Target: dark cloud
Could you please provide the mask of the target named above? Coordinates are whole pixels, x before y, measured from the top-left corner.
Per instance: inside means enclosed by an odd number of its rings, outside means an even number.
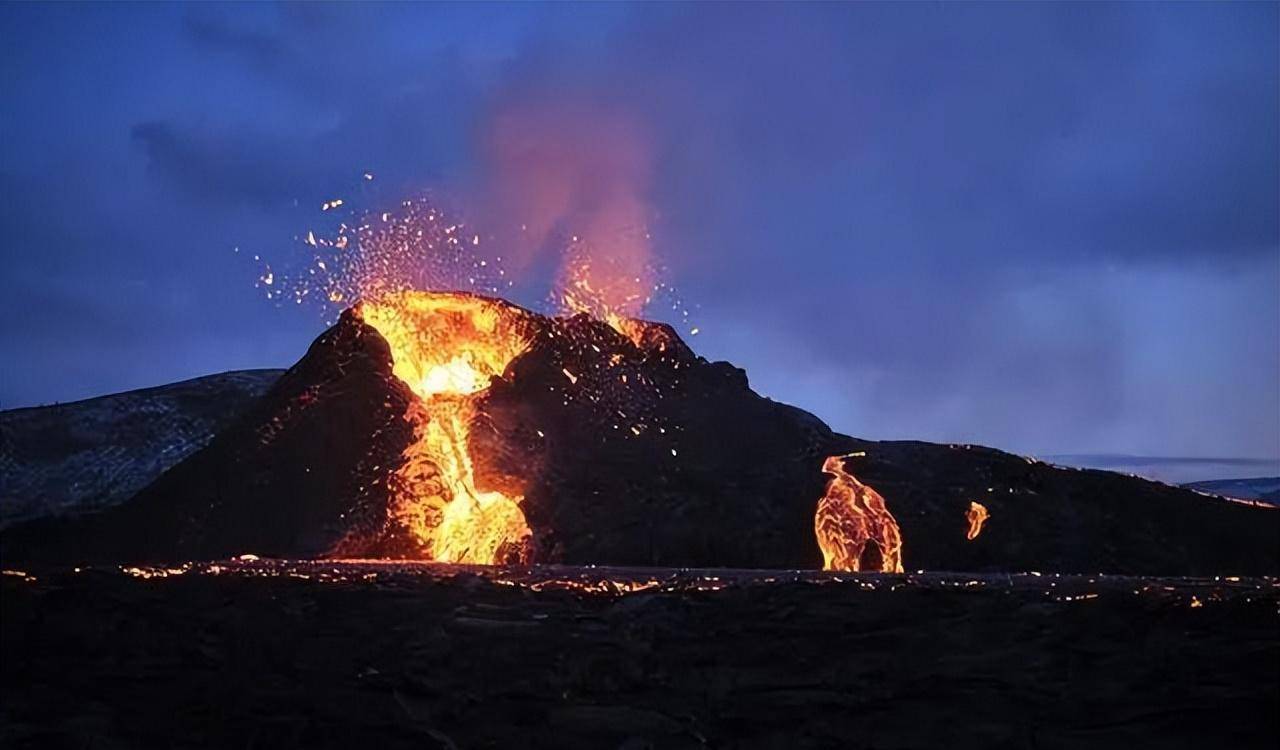
[[[204,49],[230,53],[241,57],[254,66],[269,71],[279,65],[288,52],[277,35],[271,33],[235,25],[223,17],[197,13],[190,13],[184,17],[184,29],[194,43]]]
[[[223,139],[180,129],[171,123],[152,121],[136,124],[131,131],[132,139],[142,148],[154,173],[168,185],[199,199],[257,204],[266,207],[286,202],[303,190],[314,191],[316,172],[305,169],[310,162],[303,152],[283,142],[241,135]]]

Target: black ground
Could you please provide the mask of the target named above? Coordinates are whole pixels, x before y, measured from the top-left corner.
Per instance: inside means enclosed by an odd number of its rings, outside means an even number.
[[[1280,734],[1280,589],[1274,579],[1240,580],[925,574],[901,576],[563,568],[479,571],[428,565],[236,562],[173,568],[6,571],[2,587],[0,747],[159,747],[510,747],[585,748],[700,747],[1275,747]]]

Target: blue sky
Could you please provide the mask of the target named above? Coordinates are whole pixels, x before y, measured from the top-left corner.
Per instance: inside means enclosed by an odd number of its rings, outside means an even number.
[[[559,179],[582,180],[598,161],[617,162],[616,123],[644,144],[624,176],[652,234],[651,248],[694,311],[699,353],[743,366],[761,393],[810,409],[841,431],[862,436],[977,442],[1023,451],[1280,457],[1280,29],[1276,4],[919,4],[475,5],[10,4],[3,7],[0,249],[0,408],[67,400],[230,369],[291,364],[323,327],[321,314],[265,301],[246,253],[283,260],[299,250],[293,238],[316,223],[319,202],[351,190],[364,170],[378,175],[368,208],[428,189],[472,222],[500,234],[516,215],[487,199],[513,178],[493,135],[510,112],[534,112],[542,127],[520,127],[521,138],[551,140],[577,164]],[[567,231],[595,209],[574,204],[556,216]],[[521,303],[538,301],[532,281],[513,292]]]

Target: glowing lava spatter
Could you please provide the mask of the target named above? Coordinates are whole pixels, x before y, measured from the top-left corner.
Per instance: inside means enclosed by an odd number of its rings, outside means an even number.
[[[585,313],[605,322],[639,346],[641,333],[631,316],[642,310],[651,300],[652,289],[645,286],[640,277],[631,277],[614,274],[619,279],[609,279],[613,283],[604,284],[593,278],[591,261],[585,257],[564,266],[555,296],[560,308],[571,314]]]
[[[504,269],[501,256],[489,253],[489,245],[478,231],[447,215],[425,196],[416,196],[384,209],[361,209],[342,199],[327,200],[320,208],[328,215],[320,225],[308,229],[297,237],[301,256],[279,259],[272,265],[257,255],[252,256],[261,266],[257,285],[275,303],[318,304],[325,312],[328,323],[356,300],[379,298],[399,292],[426,289],[466,290],[491,295],[505,294],[513,285]]]
[[[642,262],[624,253],[622,260],[606,253],[593,252],[576,236],[565,250],[564,261],[551,296],[552,306],[567,314],[587,314],[606,323],[640,347],[649,326],[638,318],[654,303],[665,305],[681,319],[678,324],[694,335],[699,331],[696,327],[688,328],[691,312],[672,287],[660,279],[666,271],[646,258]]]
[[[979,503],[971,501],[968,509],[965,515],[969,525],[966,537],[969,541],[975,539],[980,533],[985,522],[989,517],[989,513],[986,507]]]
[[[822,470],[832,476],[815,514],[815,530],[824,559],[824,570],[849,571],[870,570],[884,572],[903,572],[901,557],[902,540],[897,522],[887,508],[883,499],[875,490],[861,482],[844,468],[844,456],[831,456],[825,460]]]
[[[469,438],[472,419],[477,416],[479,396],[529,344],[525,311],[497,301],[459,293],[398,292],[358,304],[358,317],[378,331],[391,347],[394,374],[419,397],[406,416],[415,426],[415,442],[405,450],[405,461],[391,481],[393,517],[417,539],[430,559],[447,562],[493,564],[522,559],[524,545],[531,533],[520,507],[521,497],[477,489]]]
[[[325,312],[328,323],[355,301],[415,290],[464,290],[490,296],[509,295],[516,283],[486,234],[452,217],[421,194],[384,209],[359,209],[340,197],[324,202],[322,212],[342,212],[346,218],[333,227],[334,215],[325,218],[329,226],[308,229],[297,237],[302,257],[271,262],[254,254],[259,272],[256,286],[275,302],[317,303]],[[689,307],[673,287],[661,279],[667,271],[653,260],[648,249],[649,232],[642,228],[629,227],[604,235],[599,247],[576,235],[564,237],[557,276],[549,296],[549,313],[586,313],[605,322],[635,342],[642,334],[634,320],[654,303],[669,309],[677,328],[696,334],[699,329],[691,324]]]

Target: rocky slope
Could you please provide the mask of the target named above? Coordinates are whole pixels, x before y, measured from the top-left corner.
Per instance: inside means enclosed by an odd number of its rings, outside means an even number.
[[[31,518],[79,514],[101,510],[126,500],[172,466],[207,444],[216,433],[229,425],[280,376],[282,370],[249,370],[212,375],[178,383],[56,405],[0,411],[0,528]]]

